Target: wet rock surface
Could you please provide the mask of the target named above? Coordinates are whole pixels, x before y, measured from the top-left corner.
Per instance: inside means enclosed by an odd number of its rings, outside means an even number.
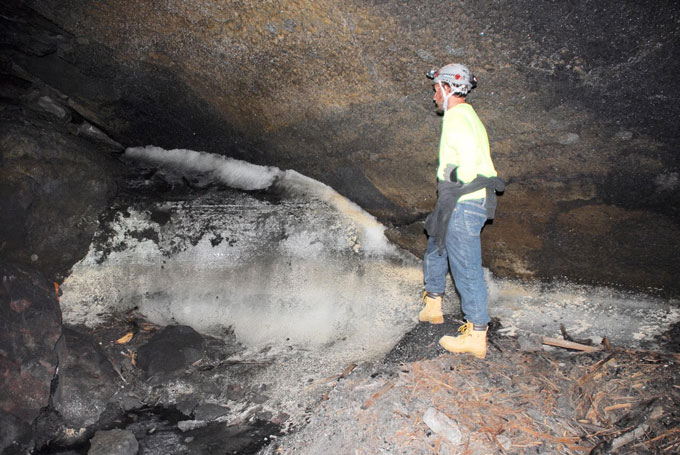
[[[92,329],[65,326],[66,342],[79,341],[78,349],[62,354],[64,371],[59,374],[60,387],[53,395],[54,406],[46,406],[33,424],[32,440],[3,445],[6,454],[21,453],[29,447],[39,454],[68,453],[107,453],[119,443],[120,453],[166,454],[171,453],[199,454],[224,453],[256,453],[258,449],[280,434],[281,424],[286,420],[267,397],[256,405],[253,397],[262,396],[262,385],[249,382],[248,378],[253,366],[252,362],[224,361],[244,349],[237,342],[202,336],[192,331],[188,336],[194,341],[200,339],[203,350],[200,361],[191,363],[156,382],[149,381],[146,372],[136,365],[136,353],[147,346],[158,347],[158,338],[179,340],[187,336],[186,327],[162,328],[130,315]],[[117,342],[132,329],[134,336],[128,342]],[[77,359],[68,359],[68,355],[80,355]],[[157,354],[164,356],[162,345]],[[3,428],[8,436],[10,428]]]

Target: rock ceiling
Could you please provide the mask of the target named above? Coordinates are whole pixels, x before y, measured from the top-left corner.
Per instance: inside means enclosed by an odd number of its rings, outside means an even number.
[[[219,153],[257,163],[293,169],[327,183],[378,217],[398,244],[419,255],[423,249],[422,220],[434,205],[436,184],[434,176],[441,119],[433,112],[426,70],[455,60],[469,65],[481,83],[469,98],[488,128],[496,168],[508,184],[495,221],[484,230],[484,262],[497,275],[531,278],[565,277],[592,282],[650,288],[678,289],[676,252],[680,243],[676,195],[680,182],[677,154],[680,95],[677,82],[680,8],[670,0],[641,12],[639,4],[590,1],[541,3],[540,7],[528,0],[475,2],[331,0],[249,1],[217,2],[196,0],[156,2],[117,0],[103,2],[43,0],[10,3],[2,7],[4,42],[1,49],[3,74],[55,90],[69,107],[124,146],[153,145]]]

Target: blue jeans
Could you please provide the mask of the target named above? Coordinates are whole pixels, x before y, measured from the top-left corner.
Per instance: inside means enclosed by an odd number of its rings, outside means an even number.
[[[450,265],[455,286],[460,295],[463,315],[466,320],[476,325],[483,326],[488,324],[490,320],[487,310],[487,291],[482,266],[480,233],[487,219],[483,198],[458,202],[449,223],[445,241],[445,249],[440,256],[435,240],[429,237],[423,266],[424,270],[425,290],[434,293],[444,293],[446,285],[446,276]]]

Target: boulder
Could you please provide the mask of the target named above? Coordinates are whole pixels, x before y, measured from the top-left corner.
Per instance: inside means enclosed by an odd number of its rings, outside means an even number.
[[[5,260],[32,266],[52,280],[59,281],[66,275],[70,267],[86,253],[98,223],[98,216],[108,205],[117,188],[115,181],[120,174],[121,164],[114,158],[115,148],[103,142],[77,135],[77,126],[61,116],[59,109],[70,115],[70,107],[54,93],[49,97],[33,86],[27,86],[16,80],[0,75],[0,85],[6,84],[5,94],[11,101],[0,110],[0,212],[3,216],[0,226],[0,253]]]
[[[0,410],[0,451],[10,447],[19,449],[28,445],[30,440],[31,428],[29,423],[17,417]]]
[[[157,376],[171,376],[183,370],[203,357],[205,349],[205,342],[201,335],[189,326],[168,326],[152,337],[149,342],[139,348],[137,352],[137,366],[143,370],[148,377]]]
[[[0,450],[20,439],[28,427],[39,415],[42,409],[49,405],[51,385],[58,365],[57,345],[62,335],[61,313],[54,285],[33,268],[0,262],[0,423]]]
[[[436,434],[443,437],[448,441],[455,444],[461,443],[462,439],[462,434],[459,425],[445,414],[437,409],[430,407],[424,412],[422,419],[425,424]]]
[[[63,417],[66,427],[75,428],[84,428],[97,422],[100,416],[105,410],[109,401],[113,396],[119,387],[120,380],[111,363],[92,337],[78,332],[70,328],[63,327],[63,348],[61,352],[57,386],[54,394],[53,401],[54,408]]]

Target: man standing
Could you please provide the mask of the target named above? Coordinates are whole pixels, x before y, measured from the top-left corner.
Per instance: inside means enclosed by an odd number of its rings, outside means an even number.
[[[443,336],[438,343],[447,350],[456,353],[471,353],[480,359],[486,356],[486,336],[490,319],[487,310],[487,291],[482,267],[480,233],[487,219],[493,218],[496,205],[496,193],[504,190],[504,183],[499,179],[491,159],[486,130],[472,106],[466,103],[466,96],[476,85],[477,81],[468,68],[460,64],[449,64],[436,71],[431,71],[426,75],[433,80],[434,98],[438,113],[443,113],[443,124],[439,148],[438,185],[438,197],[435,209],[426,221],[425,228],[428,234],[428,242],[424,262],[425,293],[423,297],[424,308],[419,315],[419,321],[438,324],[443,322],[442,303],[448,269],[450,268],[456,288],[460,294],[463,314],[467,322],[459,328],[460,336]]]

